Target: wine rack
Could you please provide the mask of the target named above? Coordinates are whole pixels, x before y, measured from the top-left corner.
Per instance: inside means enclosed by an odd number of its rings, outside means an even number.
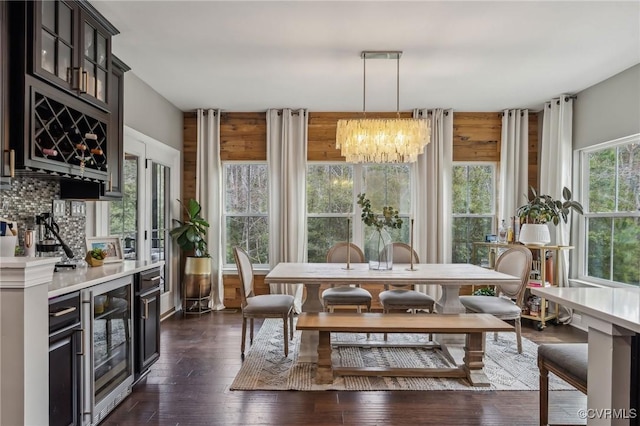
[[[32,120],[33,126],[31,158],[69,166],[68,172],[76,176],[106,179],[108,163],[107,138],[107,123],[75,109],[41,93],[34,91],[33,96]],[[90,176],[85,176],[86,171],[95,171],[104,173],[89,173]]]

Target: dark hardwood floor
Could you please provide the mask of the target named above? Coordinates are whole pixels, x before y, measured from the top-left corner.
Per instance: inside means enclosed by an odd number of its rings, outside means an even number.
[[[103,421],[103,425],[324,425],[538,425],[538,392],[522,391],[515,392],[497,391],[402,391],[368,392],[329,391],[313,392],[281,391],[232,391],[228,389],[241,365],[240,351],[241,317],[238,312],[225,311],[206,314],[200,317],[177,315],[162,322],[162,355],[148,376],[135,386],[131,395],[123,402]],[[550,392],[550,420],[554,423],[584,423],[577,415],[578,410],[586,407],[586,397],[577,391]],[[586,334],[570,326],[550,326],[540,333],[533,324],[523,319],[523,334],[535,342],[586,342]]]

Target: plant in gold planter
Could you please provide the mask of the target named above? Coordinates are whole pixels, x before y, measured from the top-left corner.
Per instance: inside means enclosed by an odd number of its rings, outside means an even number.
[[[99,248],[94,248],[88,252],[85,259],[90,266],[94,267],[103,266],[104,259],[108,256],[107,251]]]
[[[186,204],[178,200],[184,209],[186,220],[180,220],[174,219],[179,225],[170,231],[170,235],[174,238],[182,250],[188,252],[192,251],[194,256],[188,256],[186,260],[183,283],[185,299],[198,299],[186,310],[195,310],[199,313],[209,310],[207,306],[203,308],[202,304],[208,304],[208,298],[211,292],[211,259],[208,251],[206,239],[209,224],[201,215],[202,208],[196,200],[190,199]]]

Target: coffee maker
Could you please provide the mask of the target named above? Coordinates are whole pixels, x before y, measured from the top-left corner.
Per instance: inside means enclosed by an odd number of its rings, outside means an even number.
[[[55,254],[61,247],[69,259],[73,259],[74,255],[73,251],[64,243],[59,234],[59,227],[55,222],[51,213],[43,213],[36,216],[37,235],[36,250],[39,256],[50,256]]]

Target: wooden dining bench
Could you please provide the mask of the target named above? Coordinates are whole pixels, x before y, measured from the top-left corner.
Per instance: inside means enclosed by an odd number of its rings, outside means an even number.
[[[422,377],[443,377],[466,378],[473,386],[490,386],[483,372],[484,332],[514,331],[514,327],[490,314],[468,314],[418,315],[367,313],[362,314],[352,313],[322,313],[301,313],[295,327],[299,330],[319,331],[316,383],[323,384],[332,383],[335,375]],[[330,336],[331,332],[365,333],[421,333],[466,334],[464,365],[447,368],[408,368],[386,367],[333,367],[331,360],[332,349]]]

